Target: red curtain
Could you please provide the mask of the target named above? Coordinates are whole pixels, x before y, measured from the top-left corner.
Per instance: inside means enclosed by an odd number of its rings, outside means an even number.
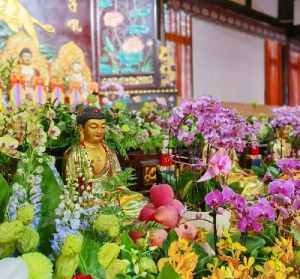
[[[265,104],[270,105],[283,105],[283,82],[282,59],[282,45],[277,41],[269,40],[265,40],[265,98]]]
[[[182,11],[176,11],[172,9],[165,7],[164,11],[165,33],[165,38],[167,45],[174,49],[174,56],[176,67],[176,87],[179,93],[179,99],[188,99],[192,98],[192,17],[188,14]]]
[[[292,51],[291,51],[289,55],[289,105],[300,105],[300,53]]]

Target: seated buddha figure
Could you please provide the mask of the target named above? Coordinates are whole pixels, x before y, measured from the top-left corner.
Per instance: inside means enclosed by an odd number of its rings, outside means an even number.
[[[101,204],[101,194],[105,194],[106,190],[104,189],[103,182],[108,178],[118,174],[121,170],[121,168],[116,153],[111,150],[104,142],[105,128],[105,120],[103,115],[99,109],[95,107],[87,106],[77,115],[77,122],[80,134],[80,143],[71,146],[65,153],[65,174],[68,184],[72,183],[77,186],[76,192],[80,195],[85,191],[93,193],[92,203]],[[120,194],[117,201],[116,201],[127,214],[136,217],[144,204],[145,200],[142,194],[130,191],[122,186],[121,184],[118,190]],[[83,182],[83,189],[81,189],[79,181]]]
[[[119,162],[115,153],[104,143],[105,125],[105,120],[103,115],[98,108],[87,106],[78,114],[77,119],[80,135],[80,143],[71,146],[65,153],[65,174],[68,182],[76,182],[78,178],[79,174],[84,178],[86,182],[89,182],[101,192],[101,182],[108,177],[116,174],[121,170]]]

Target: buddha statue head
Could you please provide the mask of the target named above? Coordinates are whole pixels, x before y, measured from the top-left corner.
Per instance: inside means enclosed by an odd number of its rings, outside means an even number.
[[[19,63],[22,65],[26,65],[28,66],[32,64],[32,53],[30,49],[28,48],[23,48],[20,53],[19,56]]]
[[[80,61],[74,61],[71,66],[71,72],[75,74],[81,74],[82,70],[82,67]]]
[[[105,129],[106,125],[103,113],[98,108],[89,106],[85,106],[78,114],[77,119],[77,123],[79,128],[80,136],[80,142],[83,143],[87,143],[92,145],[96,145],[102,143],[104,139],[105,133]]]

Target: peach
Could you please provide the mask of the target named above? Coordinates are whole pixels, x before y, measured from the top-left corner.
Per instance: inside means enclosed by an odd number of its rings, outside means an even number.
[[[146,204],[140,212],[139,215],[138,219],[141,221],[153,221],[154,219],[154,215],[156,211],[156,209],[153,204],[149,203],[147,204]]]
[[[174,194],[173,190],[171,186],[167,184],[158,184],[160,185],[155,185],[151,187],[150,192],[150,199],[153,204],[157,207],[169,204],[174,198]]]
[[[184,206],[180,201],[175,199],[176,200],[172,200],[170,204],[168,204],[176,208],[178,213],[180,217],[182,217],[186,210]]]
[[[168,235],[167,231],[160,229],[161,230],[157,230],[151,233],[150,238],[150,242],[151,246],[155,246],[162,247],[162,245],[164,241],[167,237]]]
[[[166,226],[166,228],[170,229],[176,227],[176,226],[178,223],[180,218],[176,208],[172,206],[160,206],[157,210],[154,215],[155,221],[161,224]]]
[[[185,223],[180,225],[178,226],[180,227],[175,228],[175,230],[178,236],[181,238],[188,240],[194,240],[197,234],[197,230],[193,224],[191,223]]]

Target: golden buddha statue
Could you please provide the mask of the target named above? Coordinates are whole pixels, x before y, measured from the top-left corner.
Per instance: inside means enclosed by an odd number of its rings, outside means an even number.
[[[102,181],[108,177],[116,174],[121,170],[120,165],[115,152],[114,152],[104,143],[105,125],[105,121],[102,113],[98,108],[90,107],[85,107],[81,113],[77,116],[77,123],[79,127],[80,137],[80,143],[73,146],[68,149],[65,154],[65,175],[68,182],[76,182],[80,174],[87,182],[92,183],[93,187],[96,191],[101,193],[103,190],[101,184]]]
[[[111,150],[104,142],[105,128],[106,125],[104,117],[100,110],[96,107],[86,106],[78,116],[77,119],[77,123],[79,127],[80,137],[80,143],[71,146],[65,153],[65,174],[67,182],[72,185],[77,185],[76,191],[80,196],[84,191],[93,193],[93,197],[90,204],[101,204],[101,195],[107,193],[102,183],[108,178],[118,174],[121,170],[121,168],[116,153]],[[117,200],[114,201],[129,215],[136,217],[145,202],[143,195],[139,193],[132,192],[121,185],[118,189],[119,194]],[[82,182],[83,189],[80,188],[80,180]]]
[[[276,138],[274,142],[273,149],[273,156],[274,160],[279,160],[279,159],[291,157],[292,153],[292,146],[290,142],[288,142],[289,136],[292,130],[292,128],[288,126],[284,127],[281,127],[276,129]]]

